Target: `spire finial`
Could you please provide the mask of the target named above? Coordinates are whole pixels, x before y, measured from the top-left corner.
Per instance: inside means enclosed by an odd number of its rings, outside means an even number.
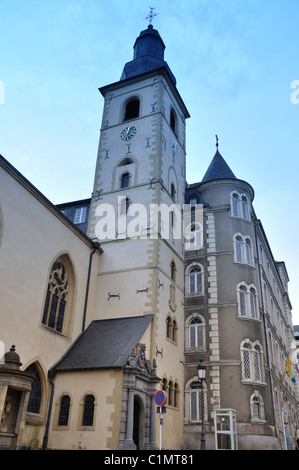
[[[150,8],[150,12],[148,16],[144,19],[149,21],[149,25],[151,26],[153,18],[159,14],[155,13],[154,12],[155,8],[149,7]]]
[[[218,137],[219,136],[215,135],[216,139],[216,148],[218,152],[219,141]]]

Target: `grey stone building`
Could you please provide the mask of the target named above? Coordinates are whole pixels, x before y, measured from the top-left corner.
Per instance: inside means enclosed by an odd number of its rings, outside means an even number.
[[[260,449],[291,448],[297,419],[297,407],[295,378],[286,375],[286,365],[294,346],[294,337],[292,328],[291,307],[287,289],[288,277],[284,262],[275,262],[261,222],[257,217],[253,208],[254,190],[248,183],[237,178],[219,152],[217,139],[217,151],[201,183],[187,185],[186,202],[193,206],[197,203],[203,206],[203,225],[193,226],[195,248],[185,252],[185,359],[185,416],[184,443],[187,448],[194,448],[202,430],[198,425],[203,393],[197,380],[196,368],[200,359],[206,364],[206,381],[203,392],[207,439],[211,449],[214,438],[214,414],[216,409],[232,409],[236,411],[239,448]],[[218,446],[230,445],[219,438]]]

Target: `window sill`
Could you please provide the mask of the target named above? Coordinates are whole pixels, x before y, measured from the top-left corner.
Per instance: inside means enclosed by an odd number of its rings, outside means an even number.
[[[256,381],[252,380],[245,379],[241,379],[241,383],[245,385],[253,385],[266,387],[267,385],[267,383],[263,382]]]
[[[241,315],[237,315],[237,318],[243,321],[243,320],[247,320],[252,321],[258,323],[262,322],[261,321],[260,319],[247,316]]]
[[[250,268],[255,269],[255,266],[251,264],[246,263],[235,260],[234,259],[234,264],[241,266],[247,267]]]

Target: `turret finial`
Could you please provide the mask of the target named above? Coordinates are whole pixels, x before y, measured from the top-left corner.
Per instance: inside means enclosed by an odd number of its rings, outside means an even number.
[[[218,152],[219,140],[217,134],[215,137],[216,137],[216,148]]]

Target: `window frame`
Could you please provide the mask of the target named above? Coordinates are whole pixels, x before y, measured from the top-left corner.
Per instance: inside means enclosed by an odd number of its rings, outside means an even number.
[[[58,334],[65,336],[69,335],[71,320],[72,304],[73,298],[74,278],[72,266],[67,255],[61,255],[52,262],[48,275],[41,318],[41,325]],[[59,280],[59,264],[63,268],[62,275]],[[60,297],[64,300],[60,311],[61,301]],[[53,289],[53,285],[56,285],[55,289]]]
[[[241,382],[245,384],[250,384],[255,383],[260,385],[265,384],[263,380],[264,376],[263,355],[263,350],[261,344],[257,341],[253,342],[246,338],[240,346],[242,377]]]
[[[254,284],[247,285],[243,280],[237,286],[237,293],[238,313],[238,317],[243,319],[254,320],[260,320],[259,312],[258,299],[258,295],[257,290]]]

